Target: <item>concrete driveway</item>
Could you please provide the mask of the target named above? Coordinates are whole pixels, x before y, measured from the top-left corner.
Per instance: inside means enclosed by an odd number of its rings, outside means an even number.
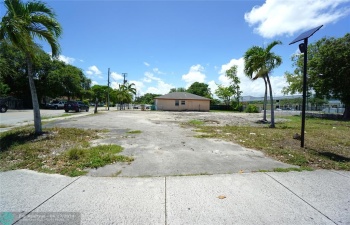
[[[197,133],[188,128],[181,127],[181,123],[192,119],[210,115],[207,113],[181,113],[146,111],[112,111],[92,116],[69,119],[52,121],[44,126],[49,127],[69,127],[101,129],[107,129],[111,132],[103,134],[103,138],[94,142],[94,144],[114,144],[121,145],[124,149],[122,154],[132,156],[136,159],[130,164],[118,163],[94,170],[89,171],[89,175],[94,176],[111,176],[117,173],[121,176],[133,177],[149,176],[187,175],[210,174],[223,174],[236,173],[241,171],[247,172],[263,170],[271,170],[275,168],[286,168],[292,166],[269,158],[259,151],[245,148],[236,144],[220,140],[204,138],[196,138]],[[134,134],[129,134],[128,131],[134,131],[136,130],[142,133]]]

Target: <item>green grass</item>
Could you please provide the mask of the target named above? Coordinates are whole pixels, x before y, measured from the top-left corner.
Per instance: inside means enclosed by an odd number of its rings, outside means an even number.
[[[324,169],[350,170],[350,121],[343,121],[309,118],[306,119],[305,149],[300,147],[300,141],[292,138],[295,133],[300,133],[301,121],[300,116],[283,117],[285,120],[276,124],[276,128],[268,128],[267,125],[251,126],[199,126],[193,125],[200,134],[196,137],[203,138],[218,138],[237,143],[245,147],[259,150],[263,152],[267,155],[280,161],[307,168]],[[187,123],[189,126],[191,123]]]
[[[69,114],[65,113],[65,114],[54,116],[43,116],[40,118],[44,120],[45,119],[57,118],[68,117],[73,115],[75,114]]]
[[[59,173],[63,175],[73,176],[77,176],[85,174],[89,168],[96,168],[116,162],[131,162],[134,158],[120,155],[123,149],[119,146],[115,145],[101,145],[93,147],[90,146],[90,141],[100,138],[98,134],[105,131],[97,130],[88,130],[72,128],[58,128],[46,129],[42,135],[35,135],[33,129],[26,127],[11,130],[0,134],[0,140],[1,144],[0,153],[0,171],[19,169],[26,169],[35,170],[40,172],[53,173]]]
[[[200,126],[204,125],[204,121],[200,120],[191,120],[186,123],[185,124],[185,125],[196,126]]]
[[[139,130],[131,130],[133,131],[129,131],[126,133],[131,134],[138,134],[143,132]]]
[[[11,125],[0,124],[0,128],[4,128],[13,127]]]

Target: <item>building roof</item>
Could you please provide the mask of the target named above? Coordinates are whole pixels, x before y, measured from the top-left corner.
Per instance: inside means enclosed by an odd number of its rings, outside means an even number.
[[[174,92],[167,94],[157,97],[154,98],[157,99],[170,99],[187,100],[209,100],[211,99],[207,98],[193,94],[185,92]]]

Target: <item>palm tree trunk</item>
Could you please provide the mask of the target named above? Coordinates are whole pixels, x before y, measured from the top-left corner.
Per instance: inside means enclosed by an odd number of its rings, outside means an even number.
[[[264,101],[263,105],[264,109],[263,116],[263,121],[265,122],[267,121],[266,114],[267,98],[267,82],[265,77],[263,77],[263,79],[265,83],[265,88]]]
[[[270,80],[268,75],[266,75],[268,85],[269,85],[270,98],[271,104],[271,121],[270,128],[275,128],[274,113],[273,97],[272,93],[272,89]]]
[[[29,54],[27,54],[27,62],[28,76],[31,94],[33,108],[34,120],[35,134],[39,135],[40,134],[42,133],[41,119],[39,103],[38,101],[36,89],[33,77],[32,70],[32,60]]]

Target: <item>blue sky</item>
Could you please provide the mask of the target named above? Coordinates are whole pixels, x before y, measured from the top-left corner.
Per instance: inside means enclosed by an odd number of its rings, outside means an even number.
[[[286,86],[284,75],[285,70],[292,71],[292,63],[289,57],[298,52],[298,44],[288,45],[297,35],[306,30],[323,24],[325,26],[311,37],[309,42],[314,42],[323,37],[341,37],[350,31],[350,0],[277,0],[255,1],[251,0],[199,1],[168,1],[164,0],[152,1],[112,1],[46,0],[47,4],[53,8],[63,29],[63,34],[60,40],[62,60],[82,69],[87,77],[91,79],[94,84],[107,85],[108,67],[111,71],[111,84],[115,89],[122,81],[121,73],[127,73],[127,80],[136,84],[138,95],[149,93],[166,94],[172,87],[187,87],[195,81],[208,83],[214,93],[217,84],[229,85],[223,72],[233,65],[238,65],[238,74],[241,79],[242,95],[263,96],[264,86],[263,80],[251,81],[245,77],[242,70],[243,66],[242,57],[247,49],[254,45],[263,46],[274,40],[281,40],[284,44],[276,47],[272,50],[283,58],[283,64],[271,74],[274,95],[280,96],[282,87]],[[50,52],[48,45],[43,45],[45,51]],[[0,14],[3,15],[4,9],[2,4]]]

